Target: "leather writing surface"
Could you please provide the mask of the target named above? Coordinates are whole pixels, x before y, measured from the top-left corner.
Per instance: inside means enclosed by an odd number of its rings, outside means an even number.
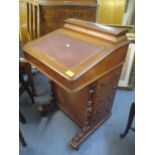
[[[34,45],[33,43],[33,48],[39,49],[36,51],[41,51],[39,52],[43,53],[49,57],[56,59],[57,61],[65,66],[70,68],[74,67],[87,59],[93,55],[101,49],[101,47],[97,46],[87,42],[83,41],[79,39],[68,36],[58,32],[56,32],[51,35],[48,35],[48,37],[45,37],[40,40],[36,41]]]

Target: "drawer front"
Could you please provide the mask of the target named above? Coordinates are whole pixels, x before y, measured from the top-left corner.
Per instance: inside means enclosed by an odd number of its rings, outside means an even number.
[[[41,23],[41,28],[40,26],[41,30],[41,35],[44,35],[53,31],[61,27],[61,24],[58,22],[53,22],[49,21],[51,22],[45,22]]]
[[[75,121],[80,127],[84,126],[85,121],[87,121],[86,116],[86,111],[87,109],[86,104],[88,100],[89,96],[87,89],[85,88],[77,92],[73,93],[69,93],[60,87],[61,86],[56,85],[55,90],[56,97],[58,102],[57,103],[59,107]]]
[[[118,68],[109,73],[100,79],[99,78],[96,90],[96,95],[94,111],[95,116],[94,118],[95,120],[99,120],[105,116],[109,113],[111,112],[112,105],[115,94],[117,87],[117,86],[121,72],[122,66]]]
[[[74,7],[72,8],[64,8],[60,10],[60,17],[62,20],[63,21],[64,21],[69,18],[84,19],[82,20],[94,21],[95,19],[96,13],[96,9],[94,8],[87,8],[89,7],[83,8],[78,7]]]
[[[80,19],[84,20],[91,21],[95,22],[96,16],[96,8],[92,7],[81,7],[77,6],[69,7],[71,6],[61,7],[56,7],[51,6],[47,7],[41,7],[41,27],[41,35],[43,35],[55,30],[59,28],[64,25],[64,21],[69,18],[73,18]]]
[[[57,21],[59,18],[59,9],[54,7],[43,7],[41,10],[41,19],[44,21]]]

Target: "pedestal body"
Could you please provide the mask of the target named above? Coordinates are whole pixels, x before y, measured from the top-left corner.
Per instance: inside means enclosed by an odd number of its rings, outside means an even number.
[[[113,70],[99,79],[95,81],[79,91],[71,93],[68,92],[62,88],[57,85],[56,84],[55,91],[59,107],[76,122],[79,126],[83,128],[83,127],[88,126],[99,123],[102,120],[111,112],[112,105],[114,96],[116,91],[117,85],[121,71],[122,66],[119,67]]]

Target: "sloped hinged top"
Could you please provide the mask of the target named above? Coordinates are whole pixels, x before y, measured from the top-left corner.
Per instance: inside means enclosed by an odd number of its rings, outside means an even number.
[[[104,26],[97,24],[83,21],[74,19],[68,19],[63,27],[57,30],[28,43],[23,47],[23,49],[28,60],[42,72],[47,75],[50,79],[54,81],[65,89],[69,91],[75,91],[80,89],[86,85],[94,79],[99,78],[96,76],[95,78],[95,69],[89,74],[93,77],[90,81],[80,85],[80,78],[83,82],[87,78],[87,74],[109,55],[117,49],[128,44],[128,42],[125,35],[126,31],[119,28],[113,28],[108,26]]]

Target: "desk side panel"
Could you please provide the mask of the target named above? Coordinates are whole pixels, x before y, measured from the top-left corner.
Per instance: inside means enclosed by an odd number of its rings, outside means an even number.
[[[65,90],[59,86],[57,85],[56,84],[55,94],[56,92],[57,103],[62,110],[68,115],[81,127],[83,127],[90,124],[91,123],[90,120],[92,116],[93,108],[92,110],[93,96],[93,88],[95,87],[96,83],[97,82],[95,82],[84,88],[79,91],[70,93]]]

